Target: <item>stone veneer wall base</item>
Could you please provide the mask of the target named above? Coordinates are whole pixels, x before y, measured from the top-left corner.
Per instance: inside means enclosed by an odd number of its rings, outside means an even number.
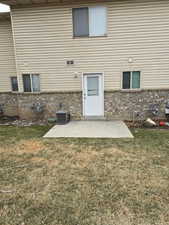
[[[160,119],[164,119],[165,117],[165,105],[169,100],[169,90],[142,90],[138,91],[123,91],[105,92],[105,117],[108,119],[116,119],[131,120],[143,120],[147,118],[148,117],[153,117],[153,115],[150,110],[150,108],[154,105],[156,105],[159,110],[159,114],[155,117],[153,118]]]
[[[80,120],[84,119],[82,115],[82,92],[56,92],[54,93],[51,92],[47,93],[0,93],[0,105],[2,105],[5,115],[12,116],[18,115],[21,119],[30,120],[34,120],[41,119],[46,120],[51,117],[56,117],[56,111],[61,110],[60,106],[62,105],[62,110],[70,112],[72,120]],[[152,115],[149,111],[151,105],[155,104],[159,109],[159,114],[156,119],[165,119],[164,109],[165,111],[165,105],[169,100],[169,90],[143,90],[141,91],[105,91],[105,118],[108,120],[120,119],[125,120],[142,120]],[[44,106],[44,112],[41,114],[35,113],[32,109],[33,104],[36,104],[39,103]]]
[[[18,109],[18,96],[16,94],[10,93],[0,93],[0,106],[2,107],[4,114],[4,115],[11,116],[17,116],[19,114]]]

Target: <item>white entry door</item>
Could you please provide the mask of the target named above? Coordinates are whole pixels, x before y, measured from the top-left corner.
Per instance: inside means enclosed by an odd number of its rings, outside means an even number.
[[[103,76],[102,74],[94,73],[91,74],[84,74],[83,79],[83,112],[84,116],[103,116],[104,114],[104,99],[103,80]]]

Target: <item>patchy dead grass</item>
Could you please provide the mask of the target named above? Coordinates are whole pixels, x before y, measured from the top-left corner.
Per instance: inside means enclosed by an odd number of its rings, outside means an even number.
[[[134,140],[74,139],[57,139],[45,140],[39,137],[42,132],[42,127],[39,132],[34,128],[34,137],[30,136],[29,127],[26,131],[27,135],[21,136],[24,134],[18,129],[15,139],[8,127],[0,132],[0,140],[4,140],[0,148],[0,191],[5,191],[0,193],[0,225],[61,225],[169,225],[169,135],[168,131],[164,131],[134,130],[136,138]],[[8,135],[8,140],[1,136],[1,134]]]
[[[19,141],[17,145],[16,144],[12,150],[14,153],[22,155],[23,154],[35,154],[35,155],[41,151],[44,150],[45,147],[43,143],[41,142],[43,141],[37,140],[24,140]]]
[[[21,154],[26,153],[30,154],[29,153],[37,154],[40,150],[41,152],[45,147],[43,143],[41,142],[43,141],[37,140],[39,141],[35,140],[24,140],[23,142],[23,140],[19,142],[17,146],[16,144],[16,153]]]
[[[42,141],[38,140],[24,140],[19,141],[17,144],[10,146],[12,145],[0,147],[0,153],[4,153],[5,152],[9,154],[10,153],[15,154],[19,154],[21,155],[25,153],[30,154],[36,154],[41,151],[45,148],[44,143],[43,145]]]
[[[44,158],[36,156],[31,158],[31,162],[37,163],[44,162]]]

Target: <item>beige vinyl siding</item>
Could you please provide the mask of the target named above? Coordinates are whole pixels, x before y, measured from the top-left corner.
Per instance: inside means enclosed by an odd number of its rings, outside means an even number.
[[[15,37],[18,69],[18,74],[20,74],[20,86],[22,87],[21,73],[39,73],[41,76],[41,91],[58,91],[81,90],[81,77],[82,73],[91,72],[104,72],[105,90],[113,90],[121,88],[122,71],[141,71],[141,88],[147,89],[156,88],[169,88],[169,0],[121,0],[108,2],[88,4],[81,4],[61,6],[48,6],[16,9],[12,9],[12,14]],[[72,38],[72,7],[92,6],[90,5],[103,5],[108,7],[108,30],[107,37],[85,38]],[[74,60],[75,64],[71,66],[66,66],[66,60]],[[133,61],[129,64],[129,58]]]
[[[12,76],[16,76],[16,70],[14,53],[13,42],[12,33],[11,24],[10,20],[4,19],[0,19],[0,92],[7,92],[11,91],[11,87],[10,78]]]

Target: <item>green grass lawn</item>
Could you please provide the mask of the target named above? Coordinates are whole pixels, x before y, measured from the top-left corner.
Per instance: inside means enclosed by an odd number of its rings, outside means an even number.
[[[154,130],[132,129],[135,139],[123,139],[119,140],[109,139],[43,139],[42,136],[50,127],[41,127],[35,126],[27,128],[7,127],[0,126],[0,225],[152,225],[165,225],[169,224],[169,130]]]

